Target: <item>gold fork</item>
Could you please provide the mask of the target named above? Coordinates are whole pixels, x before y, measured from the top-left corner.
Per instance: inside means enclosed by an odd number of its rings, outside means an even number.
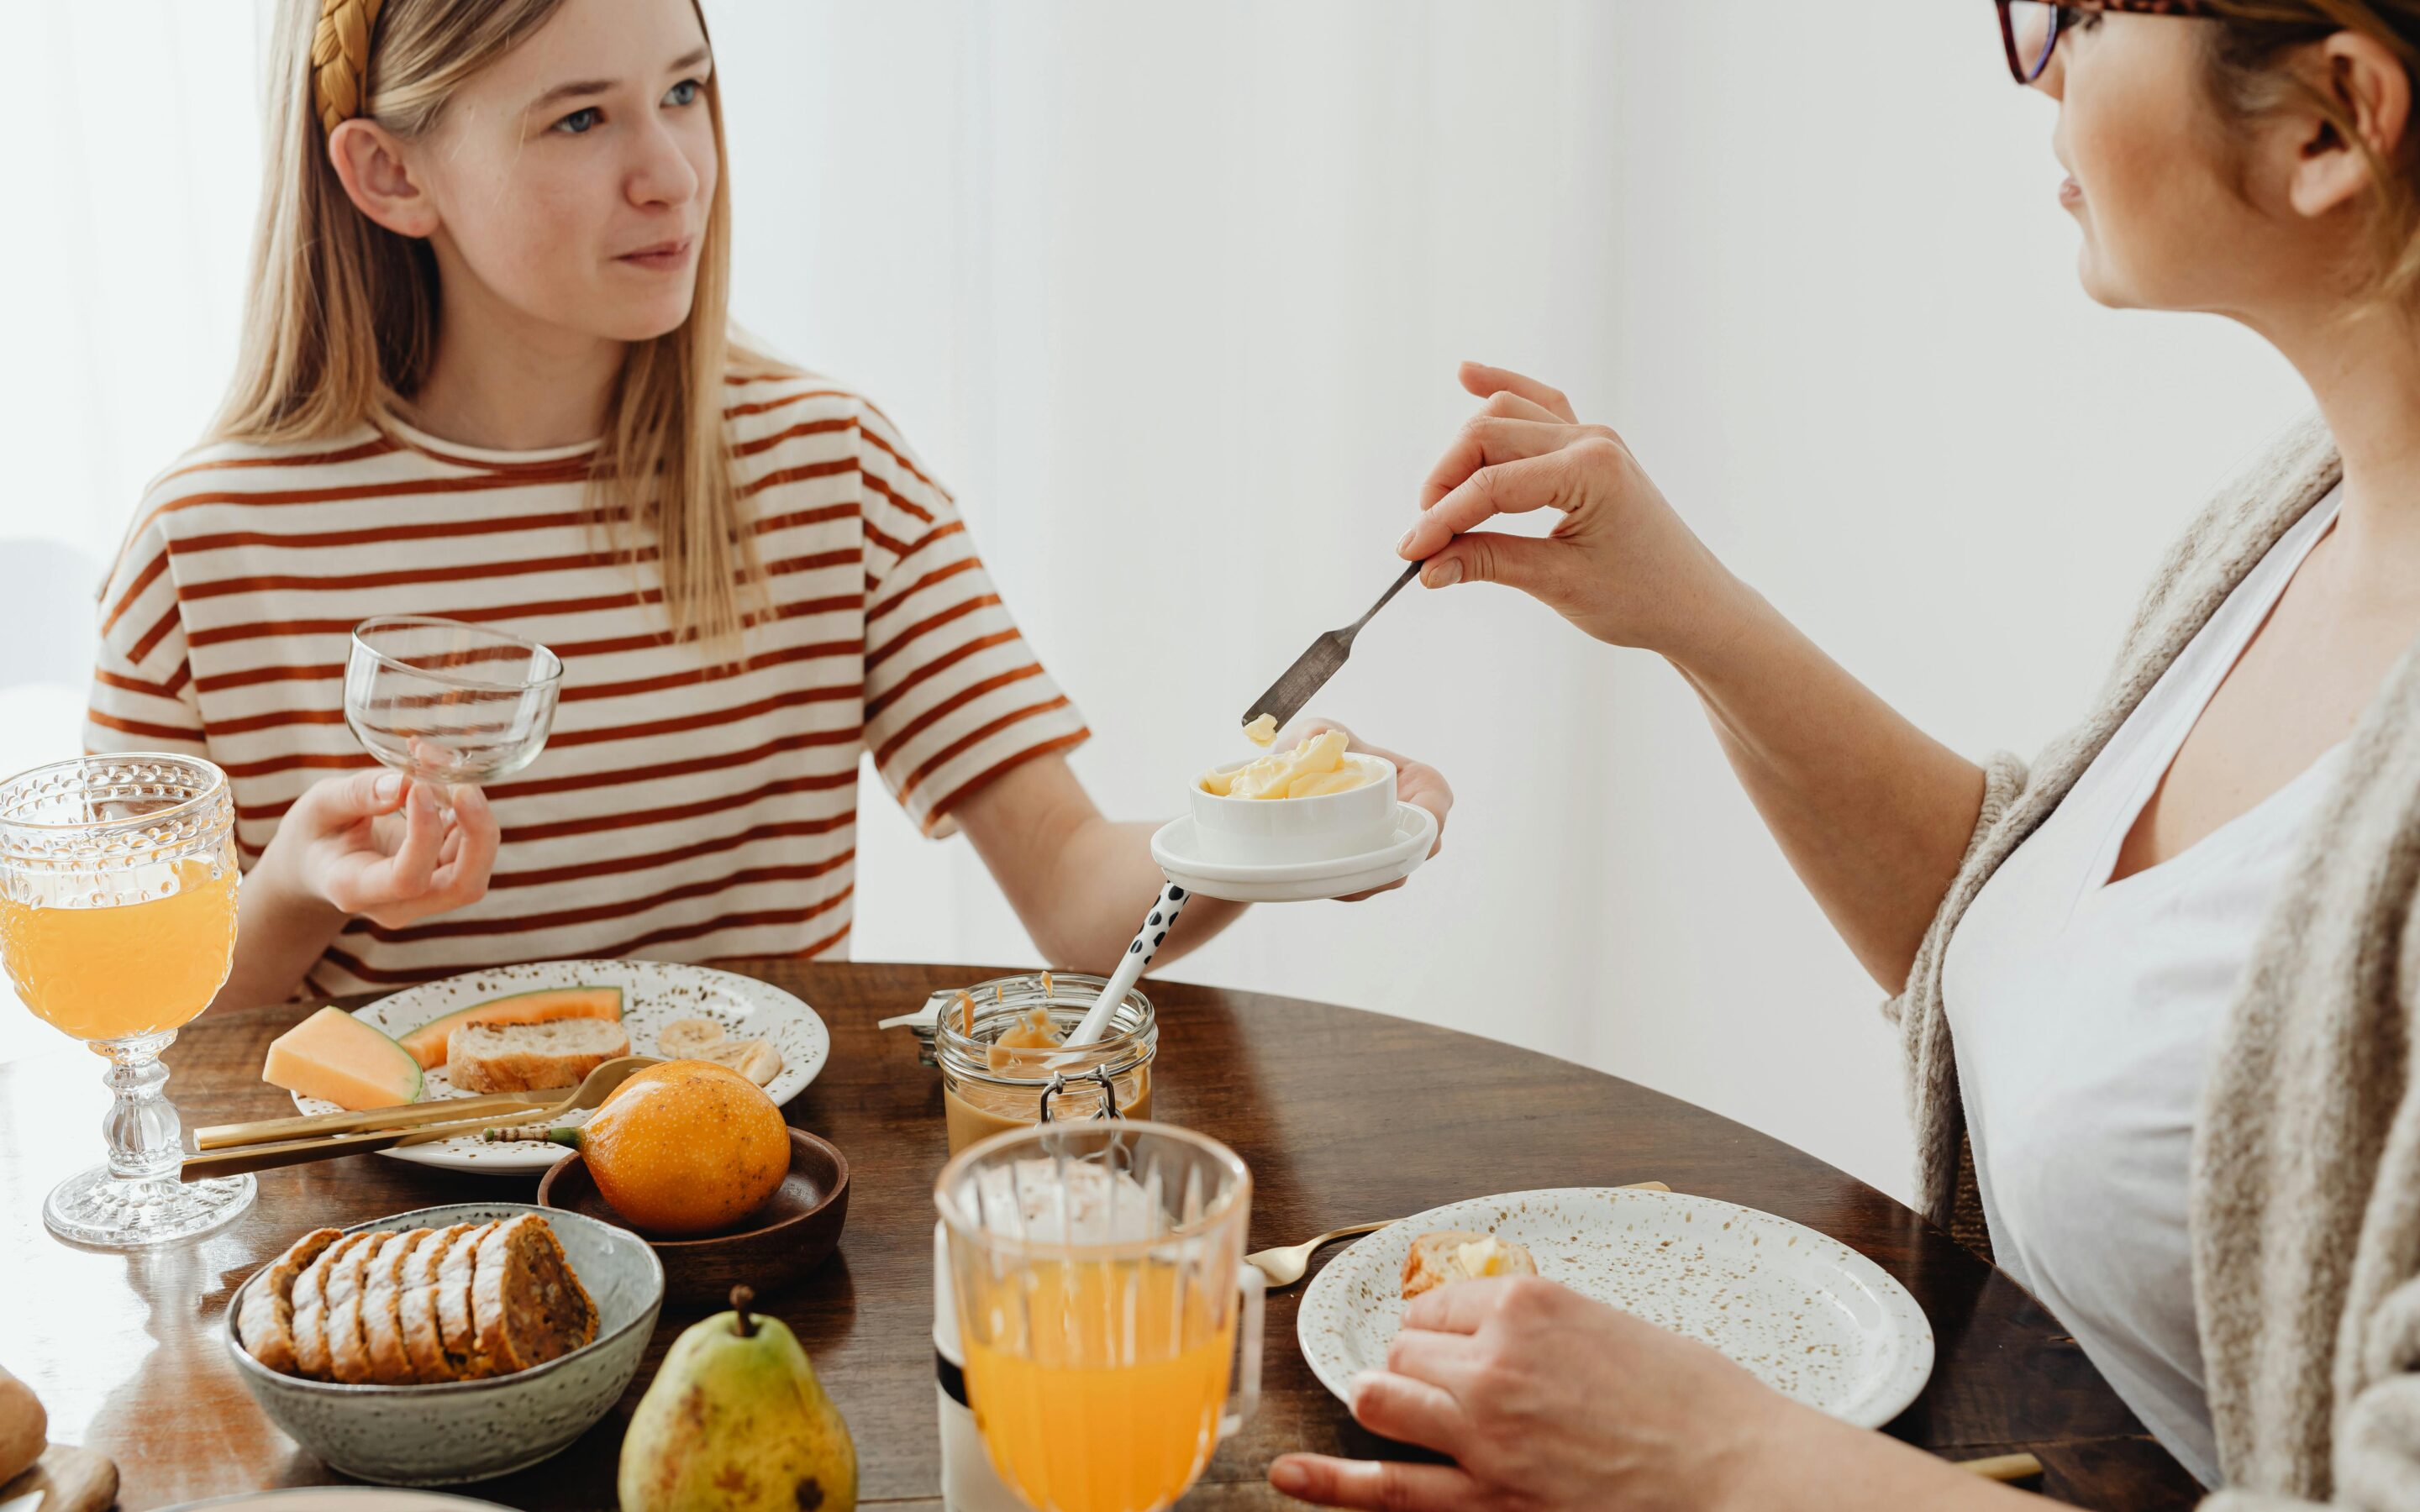
[[[180,1168],[180,1180],[187,1180],[260,1170],[442,1139],[502,1125],[543,1120],[597,1106],[634,1072],[659,1062],[656,1057],[621,1057],[598,1066],[576,1088],[545,1103],[505,1093],[476,1099],[442,1099],[424,1104],[215,1127],[199,1133],[213,1136],[212,1151],[187,1157]],[[297,1138],[277,1138],[299,1126],[338,1132]],[[473,1118],[453,1117],[467,1106],[476,1113]]]
[[[1262,1272],[1269,1288],[1283,1288],[1300,1280],[1307,1271],[1310,1259],[1317,1250],[1338,1240],[1370,1233],[1390,1227],[1402,1220],[1385,1220],[1339,1228],[1320,1235],[1301,1244],[1272,1248],[1248,1255],[1245,1260]],[[1669,1192],[1670,1188],[1662,1181],[1632,1182],[1621,1189]]]

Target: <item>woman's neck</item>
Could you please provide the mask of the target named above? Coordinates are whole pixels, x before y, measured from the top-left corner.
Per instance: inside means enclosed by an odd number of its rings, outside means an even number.
[[[2295,331],[2265,331],[2311,388],[2344,462],[2344,497],[2335,533],[2362,565],[2357,576],[2394,597],[2407,597],[2420,582],[2420,336],[2411,316],[2397,312],[2366,313],[2346,320],[2338,312],[2319,312]]]
[[[613,388],[624,360],[625,343],[545,324],[498,300],[473,278],[446,268],[437,339],[427,373],[409,403],[408,419],[439,438],[469,446],[503,451],[538,450],[595,441],[603,432]]]

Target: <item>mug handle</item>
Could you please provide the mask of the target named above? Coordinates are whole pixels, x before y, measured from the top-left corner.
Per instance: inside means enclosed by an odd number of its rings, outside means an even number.
[[[1236,1372],[1236,1391],[1231,1409],[1222,1415],[1218,1428],[1220,1440],[1235,1435],[1256,1413],[1261,1400],[1265,1277],[1258,1267],[1246,1262],[1239,1267],[1238,1285],[1242,1294],[1242,1308],[1238,1331],[1239,1362]]]

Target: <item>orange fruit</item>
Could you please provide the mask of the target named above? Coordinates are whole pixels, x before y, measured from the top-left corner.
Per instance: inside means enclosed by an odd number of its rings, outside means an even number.
[[[580,1131],[578,1143],[602,1197],[637,1229],[664,1236],[690,1236],[728,1227],[764,1204],[780,1185],[790,1165],[791,1145],[782,1114],[763,1090],[737,1072],[707,1061],[675,1060],[644,1069],[626,1080]]]

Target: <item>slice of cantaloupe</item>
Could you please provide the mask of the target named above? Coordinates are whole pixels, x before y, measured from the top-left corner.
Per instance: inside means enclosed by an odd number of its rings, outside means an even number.
[[[423,1069],[398,1042],[369,1024],[334,1007],[325,1007],[271,1042],[261,1076],[271,1085],[327,1100],[352,1111],[398,1105],[417,1101],[423,1088]]]
[[[399,1041],[424,1070],[433,1070],[446,1063],[447,1041],[454,1030],[474,1025],[536,1024],[566,1019],[592,1018],[619,1022],[623,1016],[623,990],[617,987],[582,986],[541,990],[494,999],[458,1010],[421,1026],[401,1036]]]

